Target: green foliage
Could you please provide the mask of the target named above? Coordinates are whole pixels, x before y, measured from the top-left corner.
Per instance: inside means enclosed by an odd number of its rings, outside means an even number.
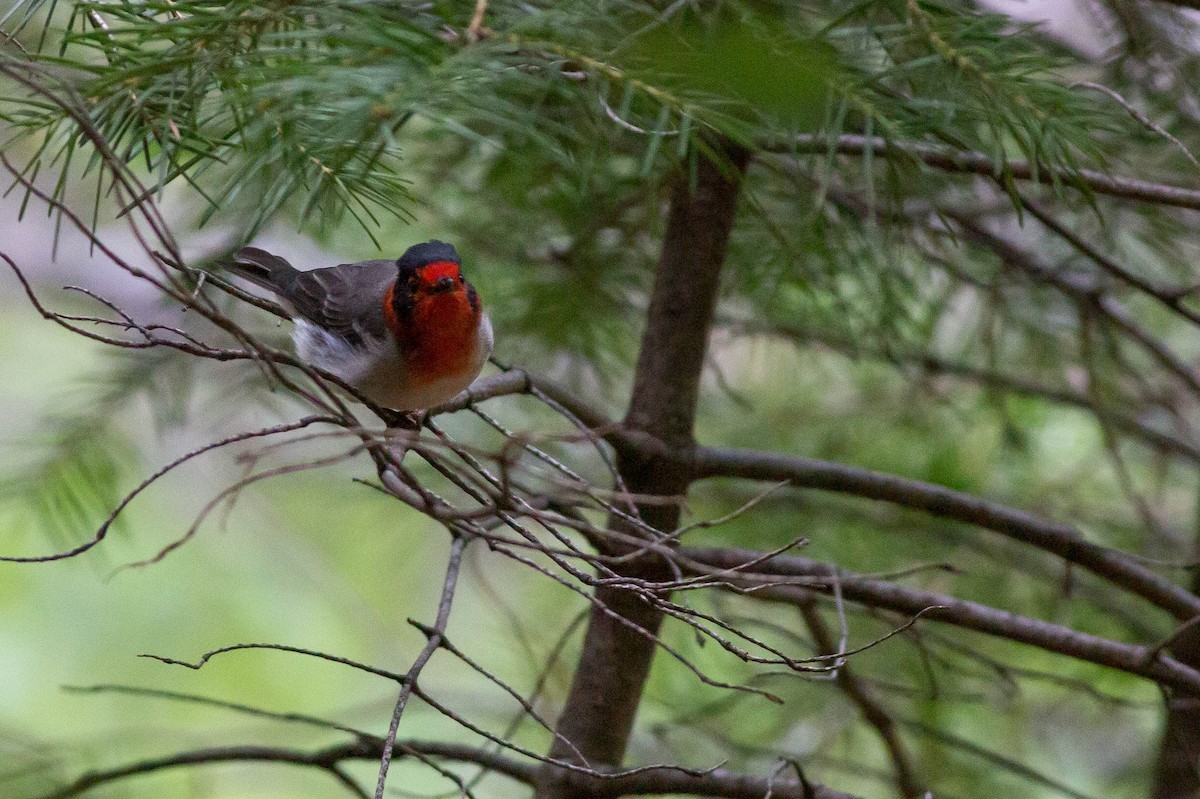
[[[659,170],[713,130],[748,141],[781,140],[822,120],[829,135],[851,128],[911,139],[929,138],[994,153],[999,165],[1015,153],[1051,168],[1095,163],[1102,148],[1097,135],[1127,130],[1119,113],[1105,112],[1055,77],[1063,59],[1046,53],[1031,35],[1006,35],[1007,18],[914,1],[903,7],[865,2],[834,18],[793,4],[723,4],[711,15],[686,6],[665,16],[651,3],[578,3],[496,8],[492,35],[477,43],[464,42],[440,7],[401,3],[113,3],[80,5],[70,14],[57,51],[33,57],[60,71],[79,95],[82,113],[124,161],[140,161],[157,190],[182,177],[206,197],[210,214],[239,220],[249,236],[285,205],[311,226],[330,225],[349,212],[370,232],[380,212],[404,215],[420,197],[410,195],[403,154],[414,119],[429,120],[415,136],[448,132],[551,158],[555,171],[581,176],[592,171],[577,147],[620,137],[622,148]],[[80,140],[56,111],[34,97],[6,115],[22,130],[56,143],[30,159],[30,168],[67,172]],[[8,54],[10,69],[31,58]],[[801,20],[827,20],[814,30]],[[682,141],[661,146],[672,133]]]
[[[33,464],[23,465],[19,472],[0,484],[0,496],[10,502],[21,500],[30,503],[33,516],[49,533],[55,546],[64,549],[86,540],[120,498],[119,486],[132,475],[128,442],[124,436],[94,425],[95,419],[50,417],[44,421],[47,428],[54,431],[54,439],[40,444],[42,452]]]
[[[127,424],[123,411],[138,410],[141,422],[158,422],[149,426],[160,431],[180,424],[190,389],[191,363],[174,351],[103,353],[104,366],[78,379],[75,391],[81,400],[60,402],[40,420],[30,439],[21,442],[26,457],[0,474],[0,498],[10,503],[24,503],[31,512],[31,520],[52,540],[55,547],[63,550],[89,540],[128,489],[142,477],[137,449],[133,442],[134,427]]]

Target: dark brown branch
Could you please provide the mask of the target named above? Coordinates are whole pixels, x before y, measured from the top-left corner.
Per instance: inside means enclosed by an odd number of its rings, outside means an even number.
[[[310,471],[335,465],[351,459],[365,448],[361,445],[356,445],[349,450],[328,457],[306,460],[256,472],[233,482],[219,492],[203,506],[187,530],[148,558],[123,565],[119,569],[143,568],[160,562],[195,537],[204,523],[222,504],[235,502],[239,494],[249,486],[284,475]]]
[[[769,796],[781,799],[855,799],[852,795],[810,782],[804,785],[796,780],[750,776],[719,769],[700,775],[688,774],[672,769],[662,768],[647,770],[627,777],[599,778],[577,773],[571,774],[568,779],[577,794],[593,797],[614,797],[632,795],[680,794],[731,799],[762,799]]]
[[[1187,292],[1174,287],[1159,285],[1139,275],[1096,247],[1061,221],[1038,203],[1019,193],[1020,204],[1048,229],[1117,280],[1146,294],[1162,305],[1195,325],[1200,325],[1200,314],[1183,303]]]
[[[797,487],[831,491],[884,501],[991,530],[1066,559],[1186,620],[1200,613],[1200,598],[1139,564],[1121,552],[1087,541],[1075,527],[1045,520],[1032,514],[943,486],[838,463],[765,452],[717,448],[699,448],[693,457],[696,478],[733,477],[772,481],[788,480]]]
[[[568,778],[575,789],[599,797],[630,795],[682,794],[733,799],[759,799],[769,794],[784,799],[856,799],[850,795],[810,782],[805,786],[794,780],[750,776],[721,769],[693,774],[666,767],[656,767],[616,776],[573,772]],[[331,773],[341,781],[338,766],[345,761],[376,759],[381,740],[365,740],[332,746],[311,752],[271,746],[232,746],[201,749],[86,773],[68,785],[44,795],[39,799],[71,799],[101,785],[181,767],[238,762],[265,762],[313,767]],[[533,785],[538,767],[470,746],[430,741],[406,740],[395,742],[395,757],[433,758],[475,764],[523,783]]]
[[[690,461],[692,479],[727,477],[789,483],[795,487],[829,491],[877,500],[980,527],[1054,554],[1128,590],[1184,620],[1200,614],[1200,597],[1149,570],[1122,552],[1087,541],[1075,526],[1047,520],[1022,510],[948,487],[840,463],[760,451],[705,447],[677,455]],[[644,432],[617,427],[598,410],[544,378],[508,372],[480,385],[486,395],[516,391],[525,379],[535,388],[546,392],[594,428],[624,457],[662,458],[671,454],[661,441]],[[466,406],[465,395],[445,406],[447,410]]]
[[[272,711],[258,707],[196,694],[121,684],[97,684],[84,686],[63,686],[64,691],[79,694],[93,694],[116,693],[141,698],[159,699],[217,708],[268,720],[286,723],[307,725],[349,734],[358,738],[369,739],[374,737],[364,731],[323,718],[301,713]]]
[[[314,767],[334,774],[339,763],[349,760],[377,759],[382,740],[357,741],[310,752],[279,747],[249,745],[206,748],[138,762],[119,767],[86,773],[68,785],[44,796],[39,799],[68,799],[82,794],[95,787],[133,777],[181,767],[236,762],[268,762]],[[424,741],[397,741],[394,749],[397,756],[417,755],[476,763],[521,782],[531,783],[536,767],[492,753],[466,746]]]
[[[443,635],[429,626],[410,620],[410,622],[432,640],[438,635],[439,646],[456,657],[474,671],[502,690],[522,707],[522,711],[517,719],[530,718],[557,739],[558,734],[554,729],[537,711],[531,701],[526,699],[515,689],[488,669],[476,661],[452,643]],[[569,748],[575,757],[582,759],[582,755],[574,750],[574,745],[564,739],[563,744]],[[503,737],[508,738],[511,734]]]
[[[1175,799],[1182,796],[1194,796],[1200,793],[1200,699],[1193,696],[1167,697],[1165,722],[1159,747],[1151,799]],[[1172,655],[1187,665],[1200,669],[1200,628],[1193,624],[1184,624],[1177,628],[1166,641],[1160,643],[1158,650],[1164,645],[1170,645]],[[1192,590],[1200,594],[1200,572],[1192,574]],[[1193,554],[1200,554],[1200,531],[1196,531],[1198,537],[1193,547]]]
[[[215,656],[243,650],[269,650],[286,652],[324,660],[388,679],[398,683],[403,682],[404,675],[385,670],[347,658],[315,650],[287,645],[267,643],[246,643],[229,645],[206,651],[196,663],[152,654],[142,654],[138,656],[169,665],[180,666],[193,670],[200,670]]]
[[[1200,210],[1200,191],[1172,185],[1115,176],[1093,169],[1072,170],[1018,160],[999,161],[991,154],[917,142],[902,142],[854,134],[844,134],[835,138],[819,135],[801,135],[792,139],[764,143],[764,150],[781,154],[821,154],[831,152],[860,157],[869,151],[874,157],[896,160],[918,161],[939,170],[954,173],[974,174],[1003,181],[1008,178],[1033,181],[1045,184],[1072,186],[1098,194],[1161,205]]]
[[[865,357],[887,362],[895,366],[909,365],[930,374],[949,377],[991,389],[1041,400],[1079,409],[1090,413],[1099,421],[1143,442],[1148,446],[1200,464],[1200,446],[1153,427],[1135,416],[1121,412],[1082,392],[1046,385],[1018,375],[1004,373],[942,357],[932,352],[912,349],[872,348],[861,343],[825,335],[820,331],[778,324],[765,325],[730,322],[729,327],[738,333],[749,335],[774,335],[798,343],[816,344],[852,358]]]
[[[521,369],[512,367],[502,373],[478,381],[457,396],[429,411],[430,416],[434,416],[466,409],[473,404],[497,397],[529,393],[534,378]]]
[[[66,559],[86,552],[103,541],[115,520],[133,499],[159,479],[177,467],[198,456],[228,445],[301,429],[316,423],[338,424],[338,420],[333,417],[309,416],[292,423],[283,424],[238,434],[199,447],[175,459],[145,479],[120,501],[90,539],[70,549],[48,555],[19,557],[9,556],[0,556],[0,562],[37,563]]]
[[[795,556],[778,556],[753,567],[753,574],[741,575],[744,587],[765,586],[753,591],[754,596],[800,605],[811,602],[813,590],[831,594],[835,581],[846,599],[861,604],[908,614],[922,613],[927,619],[951,624],[1141,676],[1167,686],[1190,693],[1200,693],[1200,671],[1164,655],[1153,658],[1153,647],[1128,645],[1082,632],[1060,625],[1019,615],[974,602],[866,577],[820,562]],[[696,574],[707,573],[695,564],[718,570],[737,569],[758,557],[759,552],[734,548],[720,549],[683,548],[679,552],[681,566]],[[780,585],[780,578],[806,578],[801,585]]]
[[[1192,391],[1200,396],[1200,377],[1192,366],[1185,362],[1164,343],[1134,318],[1127,308],[1106,295],[1091,281],[1057,271],[1037,258],[1035,254],[1019,247],[1007,239],[987,229],[968,216],[952,211],[945,211],[944,216],[955,221],[962,230],[964,237],[992,250],[1006,266],[1054,287],[1082,307],[1092,310],[1131,340],[1135,342]]]
[[[707,447],[679,455],[690,460],[692,479],[730,477],[776,482],[785,480],[795,487],[829,491],[882,501],[986,529],[1046,551],[1078,565],[1185,620],[1200,613],[1200,598],[1148,569],[1120,551],[1087,541],[1075,526],[1047,520],[1030,513],[965,492],[930,483],[840,463],[769,452]],[[526,378],[536,388],[553,393],[554,398],[602,434],[618,453],[631,457],[643,452],[645,457],[663,457],[670,454],[661,441],[643,432],[617,428],[600,412],[549,381],[537,377],[507,374],[496,377],[496,385],[515,388]]]
[[[73,782],[56,791],[45,795],[39,799],[68,799],[82,794],[97,786],[129,778],[174,768],[219,763],[244,762],[269,762],[314,767],[331,773],[338,762],[349,757],[343,750],[361,748],[363,744],[353,744],[336,750],[327,749],[314,752],[276,747],[251,745],[241,746],[216,747],[191,751],[165,757],[140,761],[120,767],[86,773]]]
[[[749,163],[749,152],[727,143],[718,147],[721,163],[697,154],[694,179],[685,174],[676,176],[661,255],[656,270],[625,428],[661,441],[668,452],[686,452],[693,446],[692,431],[700,380],[742,174]],[[597,588],[579,662],[557,731],[593,764],[620,765],[656,647],[654,640],[663,612],[633,590],[603,584]],[[677,458],[618,447],[618,472],[626,490],[643,496],[682,497],[691,481],[690,468]],[[639,505],[640,526],[614,511],[608,525],[620,533],[643,537],[645,525],[667,533],[677,527],[680,514],[678,502]],[[547,766],[540,772],[538,799],[573,799],[598,795],[592,787],[571,782],[565,771]],[[618,575],[632,579],[656,581],[671,576],[660,556],[646,556],[619,564]],[[549,751],[552,758],[567,760],[578,757],[557,738]],[[597,541],[602,551],[612,545]]]

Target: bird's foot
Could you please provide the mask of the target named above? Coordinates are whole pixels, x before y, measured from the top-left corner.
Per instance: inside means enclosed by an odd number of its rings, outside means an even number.
[[[420,430],[424,422],[425,416],[425,411],[398,411],[380,408],[379,414],[388,428],[392,428],[416,431]]]

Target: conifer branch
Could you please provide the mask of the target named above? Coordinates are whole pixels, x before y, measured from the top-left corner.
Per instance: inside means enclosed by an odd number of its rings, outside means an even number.
[[[862,157],[868,155],[891,160],[916,162],[950,173],[971,174],[992,178],[1003,183],[1009,180],[1024,180],[1060,187],[1070,187],[1089,193],[1164,206],[1200,210],[1200,190],[1134,178],[1116,176],[1090,168],[1068,169],[1063,167],[1002,158],[986,153],[912,141],[892,140],[855,134],[844,134],[834,137],[812,134],[786,139],[765,140],[760,145],[763,151],[781,155],[809,155],[836,154]]]

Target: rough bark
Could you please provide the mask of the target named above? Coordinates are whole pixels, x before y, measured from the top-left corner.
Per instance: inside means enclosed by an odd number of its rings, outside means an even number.
[[[673,189],[664,242],[657,267],[625,427],[648,434],[664,443],[668,451],[690,450],[699,384],[742,174],[749,161],[749,152],[725,143],[720,163],[698,154],[695,174],[678,176]],[[602,586],[594,594],[607,611],[593,607],[572,686],[557,730],[593,768],[620,765],[655,651],[655,640],[662,614],[629,590]],[[639,496],[683,497],[691,476],[683,458],[625,453],[617,463],[625,487]],[[596,795],[594,785],[571,780],[568,773],[547,765],[540,774],[537,799],[580,799]],[[680,503],[647,503],[638,509],[643,522],[666,532],[678,526]],[[645,580],[668,579],[670,574],[661,558],[647,557],[629,561],[620,568],[622,576]],[[549,752],[552,758],[580,761],[571,748],[558,739]],[[637,535],[638,529],[614,515],[609,527]]]
[[[1152,799],[1195,799],[1200,796],[1200,696],[1178,692],[1168,697],[1166,722],[1160,747]],[[1200,669],[1200,625],[1193,625],[1183,632],[1170,648],[1173,656],[1186,665]],[[1200,595],[1200,572],[1193,576],[1191,589]]]

